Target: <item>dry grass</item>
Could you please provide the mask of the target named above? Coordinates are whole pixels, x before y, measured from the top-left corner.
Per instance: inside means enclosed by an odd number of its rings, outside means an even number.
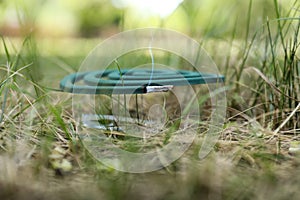
[[[291,141],[299,139],[298,135],[286,134],[282,132],[271,140],[269,140],[273,135],[273,131],[263,128],[251,118],[243,113],[238,113],[227,122],[215,148],[208,158],[199,161],[198,151],[203,139],[204,134],[199,134],[189,150],[178,161],[163,169],[155,172],[143,174],[128,174],[116,171],[101,164],[91,157],[76,137],[69,141],[55,114],[48,108],[49,104],[56,110],[63,121],[66,125],[70,124],[69,101],[70,95],[52,94],[46,102],[42,104],[37,103],[20,113],[17,108],[11,110],[10,114],[5,116],[4,126],[1,132],[3,148],[0,158],[0,199],[142,199],[262,199],[297,199],[299,192],[297,186],[300,178],[297,174],[300,164],[298,155],[289,155],[288,150]],[[67,131],[72,133],[72,126],[67,126]],[[36,122],[29,128],[25,123]],[[71,164],[71,168],[65,164],[64,159]],[[9,103],[10,108],[14,108],[15,104]],[[12,118],[16,113],[20,115],[16,118]],[[23,106],[29,103],[25,100]],[[40,115],[34,113],[36,109]]]

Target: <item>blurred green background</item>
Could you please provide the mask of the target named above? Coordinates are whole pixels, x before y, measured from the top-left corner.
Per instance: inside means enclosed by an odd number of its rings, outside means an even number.
[[[61,0],[0,0],[0,34],[7,36],[20,36],[32,33],[40,37],[105,37],[121,31],[136,28],[155,26],[173,29],[195,37],[216,37],[225,38],[230,35],[235,28],[237,36],[242,36],[245,32],[245,24],[247,24],[247,11],[249,7],[250,0],[225,0],[221,1],[217,0],[166,0],[162,1],[154,0],[95,0],[83,1]],[[268,18],[274,18],[273,0],[252,0],[252,12],[250,29],[254,31]],[[280,2],[284,6],[289,7],[292,1],[287,0]]]

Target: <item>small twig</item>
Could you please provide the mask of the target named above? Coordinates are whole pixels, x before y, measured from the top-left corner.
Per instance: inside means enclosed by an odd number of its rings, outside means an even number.
[[[267,142],[271,141],[274,137],[278,136],[278,131],[279,133],[280,129],[282,129],[285,125],[294,115],[297,111],[299,108],[300,110],[300,103],[298,103],[297,107],[293,110],[291,114],[282,122],[284,123],[281,123],[279,127],[273,132],[273,135]]]
[[[274,134],[277,134],[282,127],[286,124],[297,111],[300,107],[300,103],[299,102],[297,106],[292,112],[285,120],[274,132]]]

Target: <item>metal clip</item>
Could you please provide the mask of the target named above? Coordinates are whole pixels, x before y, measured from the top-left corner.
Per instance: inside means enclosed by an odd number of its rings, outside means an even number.
[[[167,92],[171,90],[172,88],[173,90],[173,85],[165,85],[163,86],[146,86],[146,93],[162,92]]]

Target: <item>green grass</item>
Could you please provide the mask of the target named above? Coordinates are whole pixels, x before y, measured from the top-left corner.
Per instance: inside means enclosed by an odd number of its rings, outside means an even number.
[[[299,131],[299,93],[300,33],[299,4],[297,0],[288,10],[284,9],[274,0],[272,5],[276,19],[265,19],[264,24],[258,24],[256,30],[251,30],[253,14],[254,2],[250,0],[246,11],[247,19],[243,27],[246,31],[240,35],[237,20],[231,33],[224,39],[208,38],[202,43],[227,78],[228,98],[227,119],[219,139],[211,154],[204,160],[199,159],[198,154],[207,129],[207,116],[204,115],[194,142],[185,154],[172,164],[155,172],[140,174],[123,173],[98,162],[84,147],[78,135],[78,124],[72,115],[72,106],[71,95],[52,90],[58,87],[60,79],[67,74],[75,72],[85,56],[100,40],[88,40],[80,39],[54,42],[50,40],[37,40],[33,37],[15,40],[2,37],[0,56],[0,199],[298,199],[300,178],[298,174],[300,161],[299,153],[291,154],[288,148],[293,144],[297,146],[300,140]],[[145,144],[142,140],[130,137],[119,137],[111,138],[116,146],[134,152],[140,152],[166,144],[171,136],[170,131],[165,135],[157,137]],[[131,65],[146,62],[141,55],[135,62],[129,55],[128,60]],[[199,98],[204,110],[210,109],[204,94]],[[120,66],[128,64],[125,56],[117,60]],[[65,50],[64,46],[72,45],[72,49]],[[167,60],[175,59],[166,54]],[[170,128],[176,128],[176,124]],[[97,130],[96,135],[100,134]]]

